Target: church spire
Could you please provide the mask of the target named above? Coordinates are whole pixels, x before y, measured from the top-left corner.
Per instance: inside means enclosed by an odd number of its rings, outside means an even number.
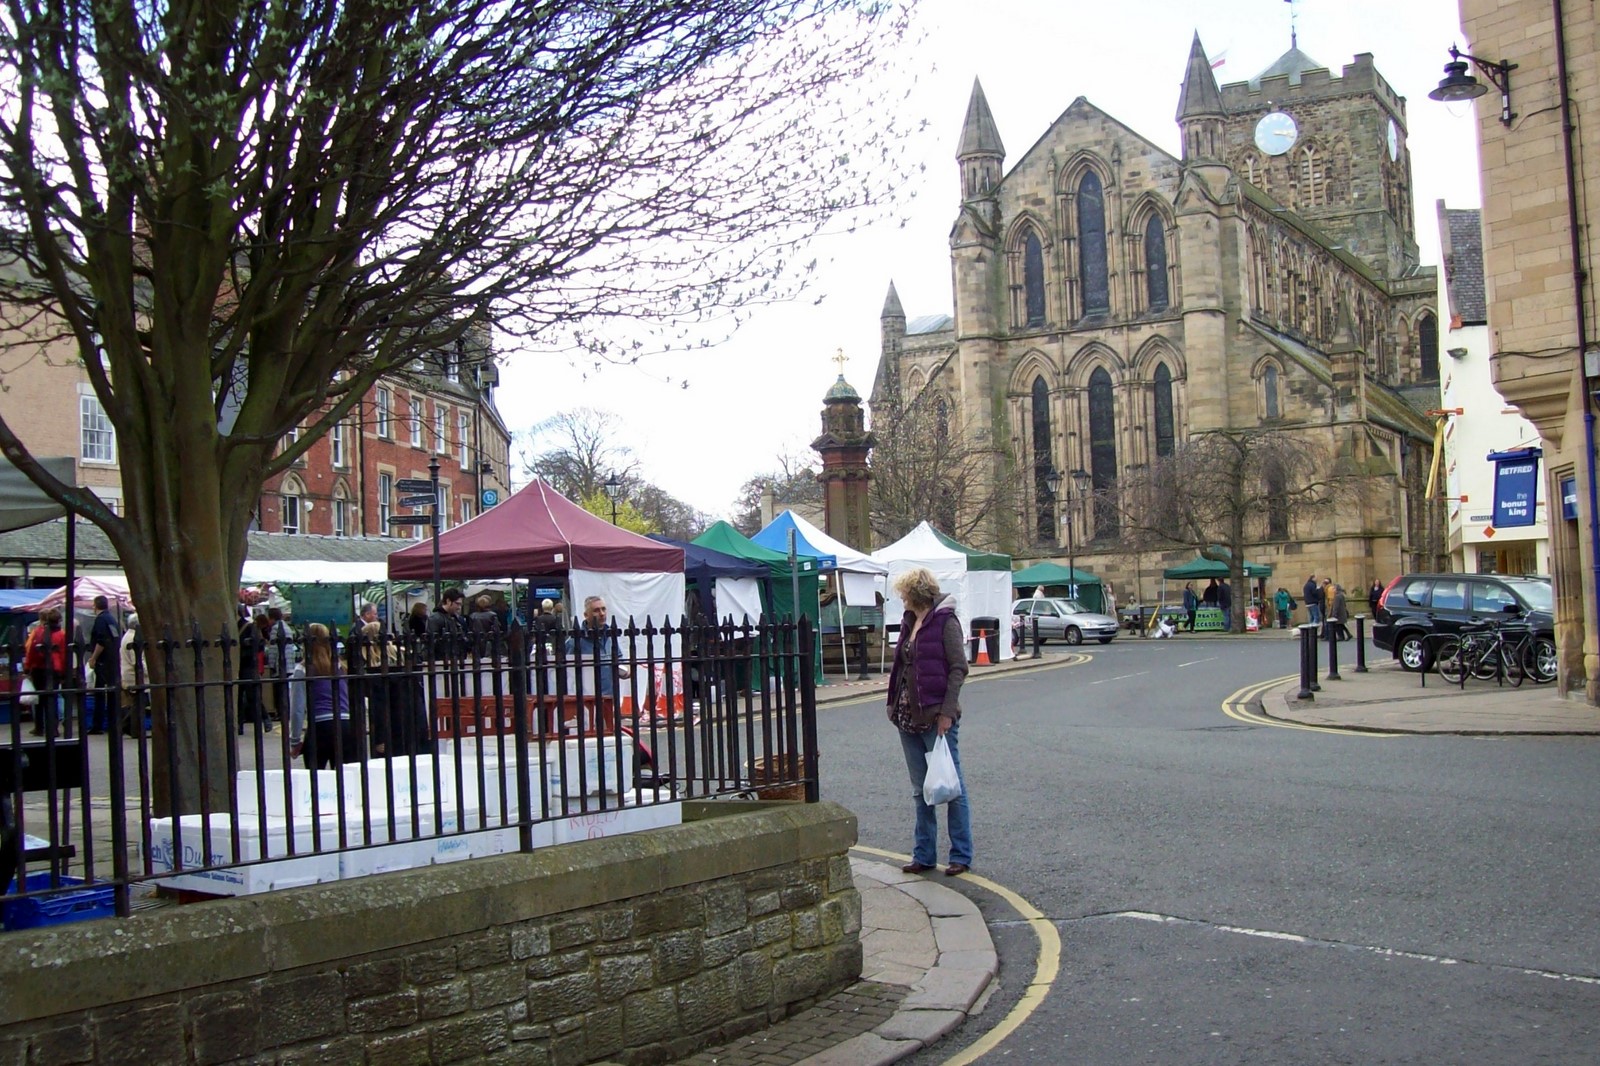
[[[905,315],[893,281],[891,280],[885,302],[880,315],[881,319],[895,318],[904,319]]]
[[[1182,137],[1184,161],[1201,159],[1214,160],[1220,158],[1226,114],[1210,62],[1196,30],[1192,43],[1176,115]]]
[[[961,169],[963,202],[991,198],[1000,181],[1000,171],[1006,153],[979,81],[975,78],[972,93],[963,126],[957,157]]]

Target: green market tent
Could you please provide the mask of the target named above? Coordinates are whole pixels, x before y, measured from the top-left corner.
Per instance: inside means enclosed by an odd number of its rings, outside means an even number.
[[[1211,578],[1226,579],[1230,574],[1230,566],[1228,562],[1208,559],[1204,557],[1198,557],[1183,564],[1163,570],[1163,577],[1168,579],[1185,580],[1207,579]],[[1271,576],[1273,568],[1269,565],[1245,561],[1243,565],[1244,576],[1248,578],[1265,578]]]
[[[930,526],[931,531],[940,543],[967,556],[967,567],[969,571],[1010,571],[1014,563],[1011,556],[999,553],[985,552],[974,549],[960,543],[953,538]]]
[[[1025,594],[1033,587],[1043,586],[1048,594],[1058,587],[1063,595],[1069,591],[1071,586],[1077,586],[1077,594],[1074,598],[1088,610],[1098,612],[1104,609],[1102,580],[1090,573],[1051,562],[1040,562],[1012,574],[1013,587],[1020,593]]]
[[[772,621],[796,618],[795,590],[797,577],[800,604],[798,614],[810,619],[814,633],[819,633],[820,608],[819,601],[820,581],[818,562],[812,556],[798,555],[792,570],[788,555],[756,544],[725,521],[718,521],[690,543],[736,557],[766,564],[770,575],[761,583],[764,614]],[[821,636],[815,641],[817,680],[821,682]]]

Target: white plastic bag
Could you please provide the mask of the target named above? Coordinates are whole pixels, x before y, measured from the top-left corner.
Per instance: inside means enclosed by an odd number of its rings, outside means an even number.
[[[933,748],[926,757],[926,769],[923,787],[924,802],[931,806],[947,803],[961,796],[962,790],[960,779],[945,737],[942,733],[936,740]]]
[[[29,676],[23,675],[17,688],[17,703],[23,707],[33,707],[37,705],[38,699],[37,692]]]

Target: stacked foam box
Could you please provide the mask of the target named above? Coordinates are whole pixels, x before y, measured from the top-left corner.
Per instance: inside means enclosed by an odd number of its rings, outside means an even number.
[[[242,895],[337,880],[341,874],[338,848],[338,820],[331,815],[318,820],[324,854],[312,854],[316,843],[310,814],[295,821],[293,837],[295,856],[289,858],[289,829],[285,818],[267,816],[264,842],[259,815],[238,815],[239,851],[235,857],[232,845],[233,818],[225,813],[210,816],[208,834],[203,832],[202,815],[188,815],[176,818],[151,818],[149,864],[153,873],[164,873],[178,869],[180,853],[183,868],[253,861],[278,856],[278,861],[177,874],[160,882],[166,887],[218,895]]]

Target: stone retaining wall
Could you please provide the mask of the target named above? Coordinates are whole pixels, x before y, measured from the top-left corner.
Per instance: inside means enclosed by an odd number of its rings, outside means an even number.
[[[132,917],[5,934],[0,955],[0,1064],[353,1064],[478,1062],[551,1064],[664,1062],[760,1028],[854,981],[861,971],[860,898],[852,882],[846,851],[855,842],[855,818],[837,804],[687,804],[682,826],[259,896],[158,909]]]

